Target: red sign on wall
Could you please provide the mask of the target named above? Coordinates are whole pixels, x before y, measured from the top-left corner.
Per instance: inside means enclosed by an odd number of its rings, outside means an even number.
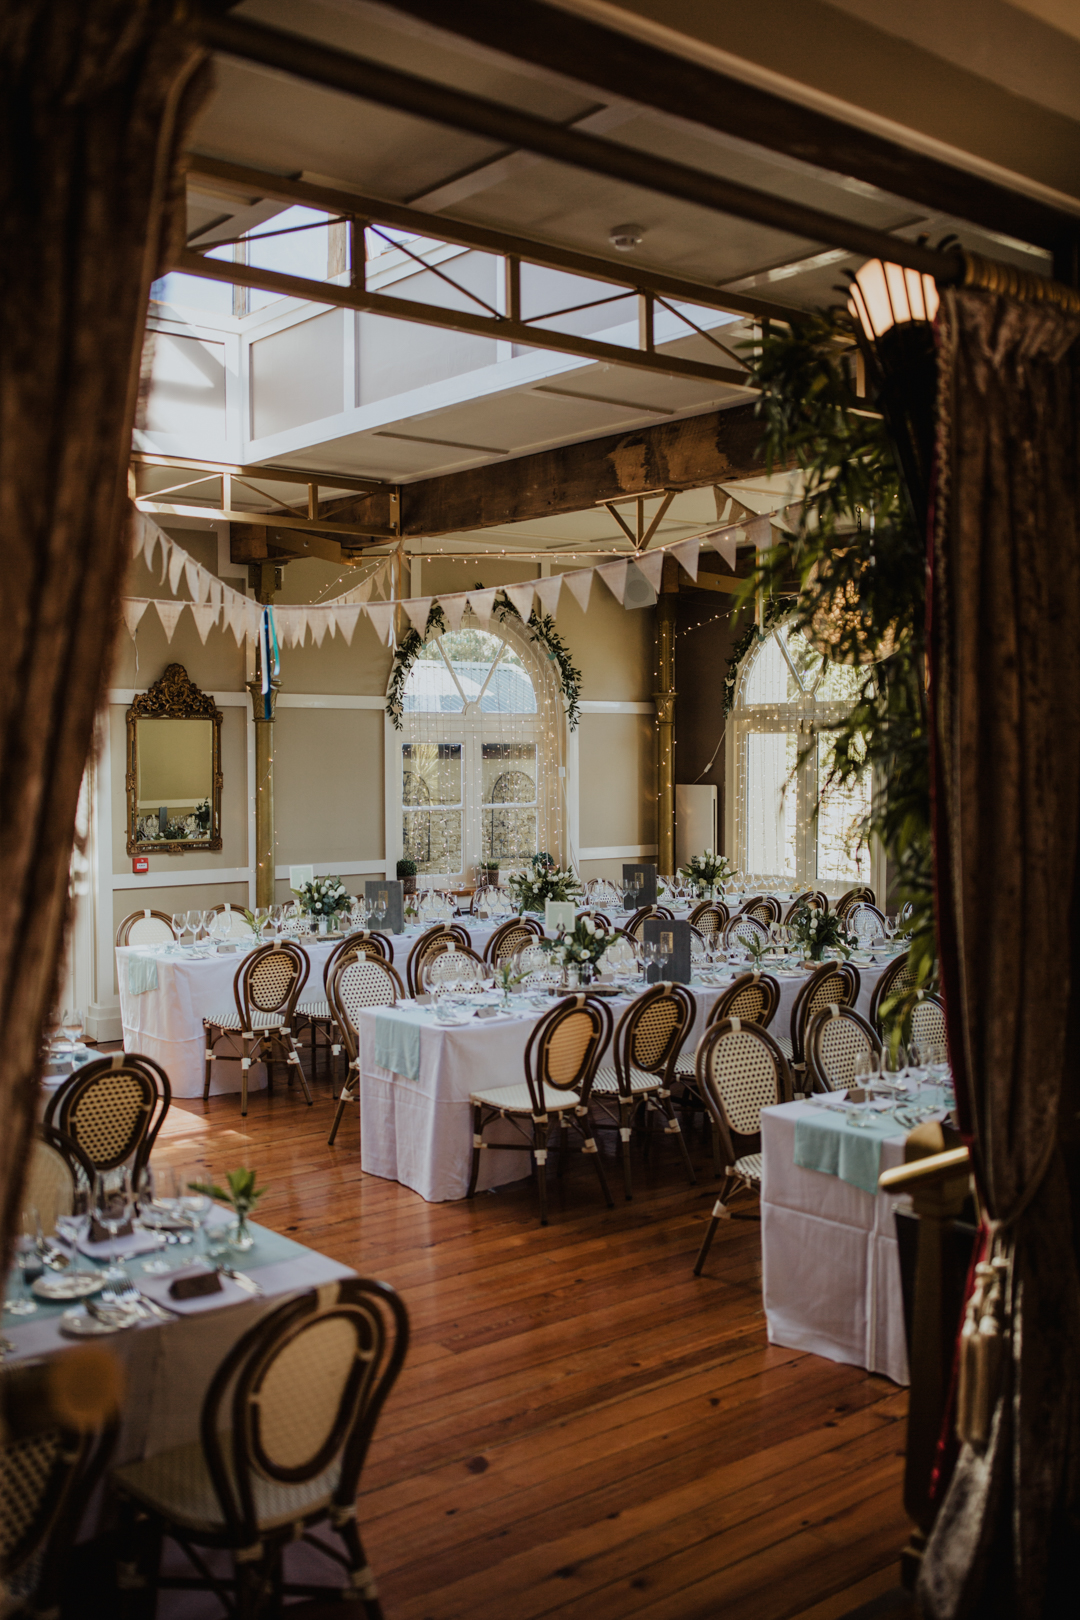
[[[146,856],[135,856],[132,862],[132,871],[137,874],[149,872],[149,858]]]

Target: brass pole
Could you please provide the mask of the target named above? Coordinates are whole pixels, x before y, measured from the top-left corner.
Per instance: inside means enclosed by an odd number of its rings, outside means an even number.
[[[256,906],[269,906],[275,903],[275,872],[276,860],[274,816],[273,759],[273,726],[279,681],[272,679],[269,697],[270,717],[266,719],[260,668],[258,664],[255,678],[245,683],[251,699],[255,733],[255,828]],[[258,601],[263,604],[272,602],[275,589],[280,585],[275,565],[255,564],[250,570]]]
[[[678,563],[673,559],[665,559],[660,592],[657,602],[657,653],[658,689],[654,694],[657,734],[657,818],[658,870],[664,874],[673,874],[675,865],[675,774],[674,761],[675,683],[675,654],[674,649],[678,587]]]

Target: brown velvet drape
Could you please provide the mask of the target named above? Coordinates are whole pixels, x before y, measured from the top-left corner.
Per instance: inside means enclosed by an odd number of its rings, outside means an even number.
[[[111,651],[117,598],[128,549],[126,475],[149,285],[159,261],[180,132],[201,90],[203,53],[172,27],[172,7],[159,0],[7,0],[0,7],[0,580],[4,614],[0,646],[0,1266],[4,1266],[16,1215],[34,1103],[42,1025],[56,991],[67,909],[68,873],[78,795]]]
[[[918,1596],[927,1615],[1056,1615],[1076,1606],[1080,1541],[1080,1294],[1070,1181],[1075,1165],[1080,980],[1074,954],[1080,910],[1080,316],[976,290],[945,292],[939,322],[938,484],[932,553],[931,645],[932,766],[942,974],[962,1125],[971,1139],[981,1193],[1011,1257],[1005,1367],[986,1451],[964,1446],[926,1552]]]

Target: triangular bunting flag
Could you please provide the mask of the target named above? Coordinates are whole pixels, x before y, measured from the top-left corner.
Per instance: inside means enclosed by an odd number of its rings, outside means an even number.
[[[770,549],[773,543],[772,532],[772,526],[770,516],[766,514],[750,521],[745,527],[747,540],[755,546],[756,550],[763,550]]]
[[[380,640],[388,644],[392,644],[394,633],[394,617],[396,609],[394,603],[368,603],[365,608]]]
[[[301,644],[306,623],[302,610],[292,607],[275,607],[274,614],[280,646],[293,648]]]
[[[493,611],[497,588],[490,588],[468,593],[469,604],[473,613],[481,625],[487,627]]]
[[[238,646],[242,644],[245,638],[247,618],[247,600],[235,592],[230,592],[226,600],[223,612],[225,622],[234,635],[235,640]]]
[[[439,601],[451,631],[457,631],[460,627],[467,603],[467,593],[462,592],[439,597]]]
[[[222,605],[224,589],[221,580],[210,574],[208,577],[209,599],[218,609]]]
[[[343,636],[347,645],[351,646],[353,636],[359,616],[362,611],[362,603],[356,603],[337,607],[334,611],[337,631]]]
[[[175,596],[180,578],[183,571],[186,559],[185,554],[181,548],[170,544],[168,566],[168,575],[170,588]]]
[[[219,609],[211,603],[191,603],[191,610],[202,642],[205,646],[209,630],[217,624],[219,613]]]
[[[559,574],[554,576],[538,580],[534,587],[542,612],[546,616],[555,617],[562,584],[563,575]]]
[[[738,536],[743,532],[739,526],[729,526],[701,536],[701,544],[710,546],[718,552],[730,569],[734,572],[736,567],[736,552]]]
[[[307,624],[312,637],[313,644],[317,647],[321,647],[329,627],[329,616],[326,610],[313,607],[306,611]]]
[[[429,596],[409,599],[405,600],[402,604],[412,625],[420,636],[424,635],[433,598]]]
[[[591,569],[570,572],[562,576],[564,582],[577,601],[583,613],[587,611],[590,597],[593,574]]]
[[[664,555],[663,551],[640,553],[635,560],[638,568],[648,581],[654,592],[659,592],[664,562]]]
[[[262,605],[249,599],[245,603],[245,631],[247,638],[253,642],[257,642],[259,637],[262,617]]]
[[[185,607],[190,605],[183,601],[174,601],[156,600],[155,605],[166,635],[167,642],[171,642],[178,620]]]
[[[692,579],[696,581],[698,574],[698,566],[701,543],[700,538],[695,538],[681,543],[671,548],[672,553]]]
[[[186,582],[194,602],[201,603],[205,601],[208,593],[208,582],[209,578],[205,571],[194,559],[185,557],[184,568]]]
[[[534,588],[533,582],[525,582],[504,587],[505,594],[520,615],[523,621],[527,621],[531,613]]]
[[[149,604],[148,600],[125,598],[122,603],[122,610],[126,626],[130,634],[134,636],[139,623]]]
[[[620,559],[600,566],[596,571],[609,587],[621,606],[624,599],[628,561]]]

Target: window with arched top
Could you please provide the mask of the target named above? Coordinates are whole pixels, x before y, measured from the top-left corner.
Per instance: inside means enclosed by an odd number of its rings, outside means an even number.
[[[871,881],[871,855],[862,830],[871,806],[872,788],[869,770],[852,788],[829,787],[833,748],[828,728],[847,713],[859,694],[865,671],[826,659],[789,625],[780,625],[752,647],[740,668],[727,735],[727,848],[734,865],[745,872],[789,878],[794,882],[850,883]]]
[[[430,634],[407,675],[402,698],[402,730],[393,734],[393,774],[398,787],[394,809],[400,828],[400,854],[413,859],[425,880],[452,883],[468,881],[480,864],[494,861],[511,868],[539,850],[560,850],[563,840],[558,768],[561,757],[562,706],[548,660],[541,658],[526,633],[508,625],[496,631],[473,626]]]

